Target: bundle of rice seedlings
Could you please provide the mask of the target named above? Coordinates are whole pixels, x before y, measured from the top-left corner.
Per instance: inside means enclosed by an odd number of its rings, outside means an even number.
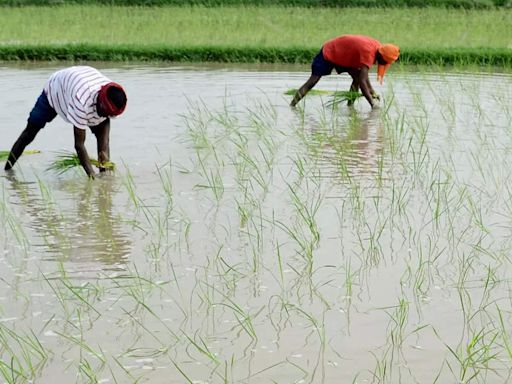
[[[62,174],[78,166],[81,166],[80,161],[76,153],[68,152],[61,152],[58,156],[56,160],[51,163],[47,170],[57,172],[58,174]],[[91,164],[99,168],[104,168],[108,170],[115,170],[115,164],[111,162],[100,163],[99,161],[93,158],[90,158]]]
[[[10,151],[0,151],[0,161],[7,160],[8,157],[10,153]],[[38,150],[26,150],[22,153],[25,155],[30,154],[36,154],[42,152]]]
[[[325,105],[328,107],[332,107],[340,103],[347,102],[349,102],[353,103],[359,98],[363,96],[362,93],[354,91],[335,91],[337,92],[333,92],[333,96],[332,97]]]

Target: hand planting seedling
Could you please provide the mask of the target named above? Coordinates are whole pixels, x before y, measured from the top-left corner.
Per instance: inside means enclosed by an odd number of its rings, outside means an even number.
[[[363,96],[363,94],[359,92],[353,91],[336,91],[338,92],[334,92],[332,97],[325,105],[328,107],[332,107],[337,105],[340,103],[346,102],[349,104],[347,105],[352,105],[357,99]]]
[[[77,154],[69,152],[62,152],[55,161],[51,163],[47,170],[57,172],[58,174],[62,174],[76,167],[81,166],[80,160]],[[108,162],[100,163],[97,159],[89,158],[92,165],[100,169],[109,170],[115,170],[115,164],[109,161]]]
[[[40,130],[58,115],[66,122],[73,126],[74,144],[79,162],[89,177],[94,178],[95,174],[85,146],[86,132],[88,127],[96,137],[98,158],[102,163],[107,164],[110,156],[109,142],[110,128],[110,118],[121,115],[125,110],[127,99],[126,94],[122,86],[112,81],[97,70],[89,66],[74,66],[54,72],[47,81],[28,118],[26,127],[22,132],[12,147],[5,165],[5,170],[10,170],[17,161],[24,151],[25,147],[33,141]],[[65,170],[70,166],[74,166],[76,162],[67,160],[57,164],[56,168]],[[99,171],[104,171],[105,167],[101,166]]]

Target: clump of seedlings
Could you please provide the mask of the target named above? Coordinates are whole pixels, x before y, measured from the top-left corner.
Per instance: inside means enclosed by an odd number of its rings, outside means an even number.
[[[51,163],[47,170],[57,172],[58,174],[62,174],[78,166],[81,166],[80,161],[76,153],[67,152],[63,152],[58,155],[56,160]],[[115,164],[109,161],[109,162],[100,163],[99,161],[91,157],[90,160],[91,164],[99,168],[103,168],[109,170],[115,170]]]

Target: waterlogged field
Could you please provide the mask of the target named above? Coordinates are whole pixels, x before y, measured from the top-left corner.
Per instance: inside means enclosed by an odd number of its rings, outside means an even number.
[[[46,170],[61,150],[73,150],[71,127],[57,119],[40,133],[31,147],[43,152],[22,157],[12,173],[0,173],[0,374],[3,382],[167,383],[509,383],[512,363],[512,168],[512,119],[510,108],[512,81],[511,75],[487,74],[390,72],[381,88],[382,108],[371,111],[364,100],[357,100],[355,109],[327,107],[329,96],[308,96],[297,110],[290,109],[285,91],[300,86],[309,73],[282,67],[200,66],[168,67],[103,67],[103,72],[127,88],[129,103],[125,114],[113,122],[111,141],[112,160],[118,165],[115,173],[89,182],[81,169],[60,175]],[[25,119],[48,75],[58,67],[2,66],[1,88],[1,150],[8,150],[23,127]],[[320,81],[318,89],[348,89],[348,76],[333,76]],[[88,137],[90,155],[95,155],[93,137]]]

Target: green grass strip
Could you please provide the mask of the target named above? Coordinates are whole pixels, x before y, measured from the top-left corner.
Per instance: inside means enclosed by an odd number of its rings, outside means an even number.
[[[113,61],[165,61],[188,62],[245,62],[252,63],[257,62],[280,63],[308,63],[315,54],[314,50],[291,48],[280,49],[276,48],[257,48],[249,47],[245,48],[223,47],[178,47],[148,46],[144,47],[136,46],[106,46],[85,44],[69,45],[0,45],[0,60],[10,61],[15,60],[40,60],[44,61],[59,60]]]
[[[229,6],[233,5],[238,6],[258,6],[313,7],[317,8],[322,7],[344,8],[345,7],[416,7],[440,7],[453,8],[480,9],[506,6],[510,4],[510,0],[0,0],[0,6],[27,6],[31,5],[35,6],[56,5],[70,4],[101,5],[142,6],[203,6],[210,7]]]
[[[52,61],[56,60],[77,61],[155,61],[194,62],[269,63],[297,63],[306,64],[310,62],[319,49],[296,48],[250,47],[227,47],[211,46],[205,47],[123,46],[107,46],[87,44],[67,44],[63,45],[0,45],[0,60],[9,61]],[[463,48],[451,49],[412,49],[402,50],[399,62],[406,65],[435,65],[439,66],[452,65],[471,65],[512,67],[512,49]]]

